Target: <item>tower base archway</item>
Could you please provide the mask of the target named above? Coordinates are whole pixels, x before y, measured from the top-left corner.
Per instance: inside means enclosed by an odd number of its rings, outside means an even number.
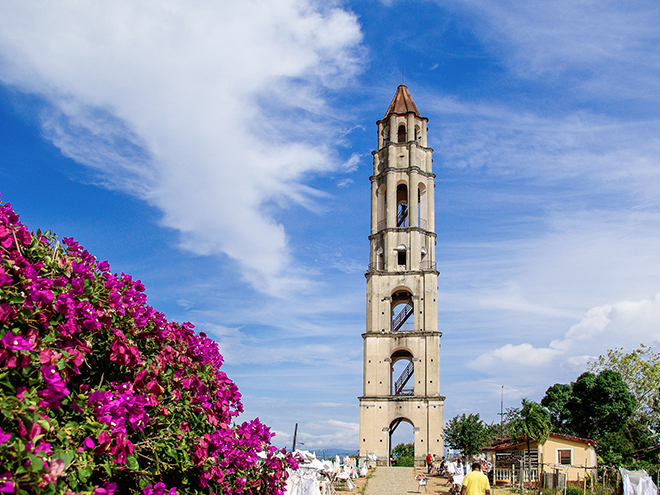
[[[413,432],[415,452],[415,467],[425,467],[426,452],[431,452],[441,457],[443,453],[442,422],[443,406],[443,398],[437,397],[420,398],[416,397],[385,398],[373,397],[360,397],[360,456],[365,457],[373,453],[377,458],[377,465],[384,466],[390,466],[391,450],[394,446],[391,441],[393,430],[399,420],[405,421],[413,425]]]

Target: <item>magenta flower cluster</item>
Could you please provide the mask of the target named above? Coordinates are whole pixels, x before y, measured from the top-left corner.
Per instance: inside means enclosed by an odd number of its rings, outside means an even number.
[[[287,468],[297,465],[293,456],[270,445],[271,433],[258,419],[238,425],[234,420],[242,410],[238,388],[220,369],[223,361],[215,342],[202,333],[195,333],[191,324],[168,322],[163,314],[148,306],[144,286],[126,274],[111,274],[108,262],[99,262],[72,239],[64,238],[61,244],[49,233],[30,234],[9,205],[0,203],[0,446],[0,493],[92,493],[96,495],[140,492],[146,495],[201,494],[282,494]]]

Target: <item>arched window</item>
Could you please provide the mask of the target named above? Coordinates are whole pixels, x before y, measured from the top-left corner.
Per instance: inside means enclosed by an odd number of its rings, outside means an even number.
[[[386,228],[387,203],[386,198],[386,185],[382,183],[377,190],[377,232]]]
[[[391,299],[391,332],[406,331],[413,331],[415,327],[414,322],[414,308],[412,294],[405,290],[394,292]]]
[[[414,365],[412,353],[406,349],[399,349],[392,354],[391,358],[391,389],[390,394],[394,396],[410,395],[414,395]]]
[[[398,143],[403,143],[407,142],[406,128],[404,124],[400,124],[398,128]]]
[[[428,213],[427,206],[427,192],[426,187],[423,183],[419,183],[418,188],[418,226],[423,229],[427,231],[427,217]]]
[[[408,190],[406,184],[399,184],[397,187],[397,227],[406,227],[409,225],[408,220],[409,216],[408,205]]]

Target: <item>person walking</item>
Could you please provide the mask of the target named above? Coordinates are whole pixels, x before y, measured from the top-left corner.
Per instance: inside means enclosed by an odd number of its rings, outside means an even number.
[[[475,462],[471,465],[472,471],[465,476],[462,484],[461,495],[490,495],[490,486],[488,478],[481,470],[481,462]]]
[[[433,466],[433,456],[431,452],[428,452],[426,458],[427,470],[428,468],[428,473],[430,476]]]

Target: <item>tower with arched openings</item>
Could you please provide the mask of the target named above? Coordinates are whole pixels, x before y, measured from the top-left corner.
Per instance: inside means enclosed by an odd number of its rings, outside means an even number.
[[[437,320],[437,272],[435,259],[434,176],[432,169],[432,149],[427,146],[427,118],[421,116],[406,86],[402,84],[398,88],[384,118],[378,122],[378,149],[373,152],[373,174],[371,178],[371,209],[370,262],[367,274],[367,310],[364,355],[363,394],[360,398],[360,455],[376,454],[379,464],[389,464],[392,434],[403,421],[413,426],[416,465],[423,465],[427,452],[443,455],[443,398],[440,394],[440,336]]]

